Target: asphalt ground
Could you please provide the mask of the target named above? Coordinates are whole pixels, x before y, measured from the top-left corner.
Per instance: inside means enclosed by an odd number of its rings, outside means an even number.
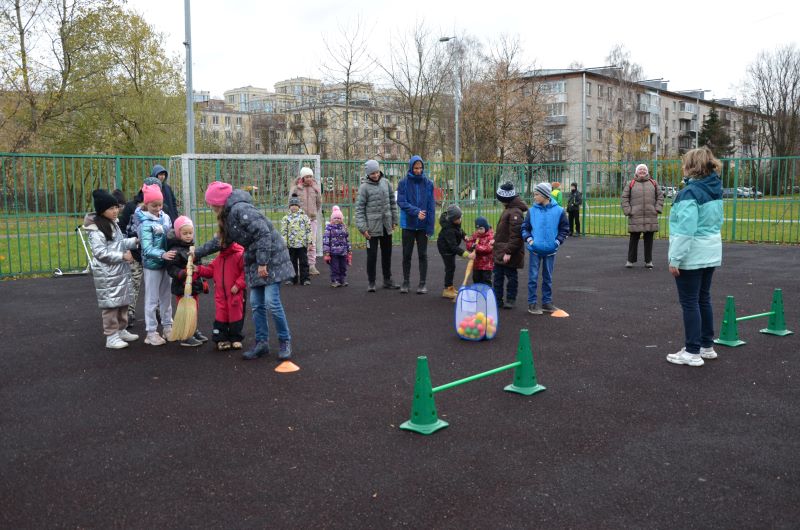
[[[718,334],[726,295],[734,295],[739,315],[769,311],[774,288],[782,288],[789,337],[761,335],[766,319],[739,322],[739,336],[748,343],[740,348],[717,347],[720,357],[698,368],[668,364],[664,357],[683,346],[682,320],[674,283],[666,268],[666,241],[655,241],[656,269],[625,269],[626,239],[573,238],[562,247],[556,263],[553,301],[571,315],[563,319],[526,314],[524,300],[526,272],[516,309],[501,311],[498,335],[493,341],[467,342],[455,337],[453,304],[439,297],[444,270],[434,244],[430,246],[429,294],[366,293],[365,253],[356,251],[348,288],[330,289],[324,272],[310,287],[282,287],[299,373],[275,373],[277,338],[273,336],[271,357],[244,363],[235,352],[215,352],[210,344],[197,349],[136,343],[122,351],[107,350],[89,276],[0,282],[0,524],[3,528],[667,528],[798,528],[800,524],[800,303],[800,248],[786,246],[726,244],[723,265],[715,274],[713,289]],[[435,394],[439,416],[451,426],[427,437],[397,428],[410,416],[417,355],[427,355],[434,386],[513,362],[522,328],[529,329],[538,379],[548,390],[530,397],[503,392],[513,373],[505,372]],[[209,333],[213,317],[213,297],[201,297],[200,327]],[[393,268],[399,280],[401,251],[394,248]],[[252,343],[252,324],[248,313],[246,346]],[[463,276],[464,262],[459,261],[456,277]]]

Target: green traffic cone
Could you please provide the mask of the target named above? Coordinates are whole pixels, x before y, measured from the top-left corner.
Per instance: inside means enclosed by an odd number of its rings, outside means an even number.
[[[431,434],[449,425],[447,422],[439,419],[437,415],[428,365],[426,356],[419,356],[417,360],[416,376],[413,402],[411,412],[411,418],[400,425],[400,429],[412,431],[426,435]]]
[[[517,353],[517,360],[521,364],[515,368],[514,377],[514,382],[504,388],[505,391],[518,393],[525,395],[532,395],[547,389],[542,385],[538,384],[532,353],[528,329],[521,329]]]
[[[739,340],[734,298],[733,296],[727,296],[722,325],[720,337],[714,340],[714,343],[734,347],[745,344],[745,341]]]
[[[774,291],[771,309],[772,314],[770,315],[767,328],[759,330],[762,333],[780,336],[784,336],[794,333],[786,329],[783,306],[782,293],[782,289],[775,289]]]

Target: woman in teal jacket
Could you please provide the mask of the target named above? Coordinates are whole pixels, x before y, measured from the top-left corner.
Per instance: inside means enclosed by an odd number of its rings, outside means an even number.
[[[692,366],[702,366],[705,359],[715,359],[717,355],[713,348],[714,325],[710,291],[714,269],[721,265],[722,246],[721,239],[721,227],[723,219],[722,186],[720,177],[721,163],[706,146],[686,152],[683,158],[683,172],[689,179],[687,185],[675,196],[669,218],[670,241],[669,250],[669,270],[675,278],[680,303],[682,308],[685,333],[685,346],[678,353],[666,355],[670,363]]]

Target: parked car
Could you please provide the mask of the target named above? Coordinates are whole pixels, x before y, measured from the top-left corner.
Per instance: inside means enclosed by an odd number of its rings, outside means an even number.
[[[754,188],[751,188],[751,197],[754,198],[759,198],[763,197],[763,193]]]
[[[735,189],[733,188],[723,188],[722,193],[722,198],[732,198],[736,196],[737,194]]]
[[[677,194],[677,190],[675,187],[669,186],[660,186],[661,191],[664,193],[665,197],[670,198],[674,197],[675,194]]]
[[[749,198],[751,195],[751,191],[749,188],[743,187],[738,187],[737,190],[737,197],[742,198]]]

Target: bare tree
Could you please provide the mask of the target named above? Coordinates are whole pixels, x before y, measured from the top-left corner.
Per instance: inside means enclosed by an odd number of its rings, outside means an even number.
[[[619,44],[613,47],[606,59],[607,64],[616,67],[603,72],[615,79],[614,93],[610,102],[612,110],[612,129],[614,133],[613,142],[616,146],[615,153],[612,149],[611,138],[607,143],[606,154],[608,161],[619,160],[633,160],[641,156],[642,135],[636,132],[637,116],[636,110],[638,93],[636,81],[643,79],[643,70],[641,66],[631,60],[630,53],[623,45]]]
[[[434,124],[439,113],[443,91],[447,85],[452,65],[452,58],[431,34],[422,21],[418,22],[408,33],[393,41],[388,62],[380,65],[389,83],[397,91],[394,106],[405,126],[405,137],[391,136],[392,141],[398,144],[408,152],[427,158],[429,154],[429,137],[434,128]],[[397,124],[383,124],[384,132],[391,134]]]
[[[747,69],[747,79],[745,85],[747,102],[760,112],[767,116],[764,125],[767,140],[772,156],[797,156],[800,152],[800,52],[795,44],[789,44],[770,52],[762,51]]]
[[[368,53],[369,35],[365,29],[362,19],[358,16],[352,25],[339,25],[337,38],[333,41],[323,38],[328,55],[328,61],[321,66],[333,93],[335,106],[330,107],[329,112],[333,115],[326,126],[334,127],[340,124],[342,134],[341,155],[343,159],[351,159],[354,155],[354,147],[367,140],[359,131],[365,130],[351,127],[351,113],[355,99],[364,100],[356,94],[372,91],[368,81],[375,68],[375,63]],[[315,142],[319,143],[321,131],[314,129]]]

